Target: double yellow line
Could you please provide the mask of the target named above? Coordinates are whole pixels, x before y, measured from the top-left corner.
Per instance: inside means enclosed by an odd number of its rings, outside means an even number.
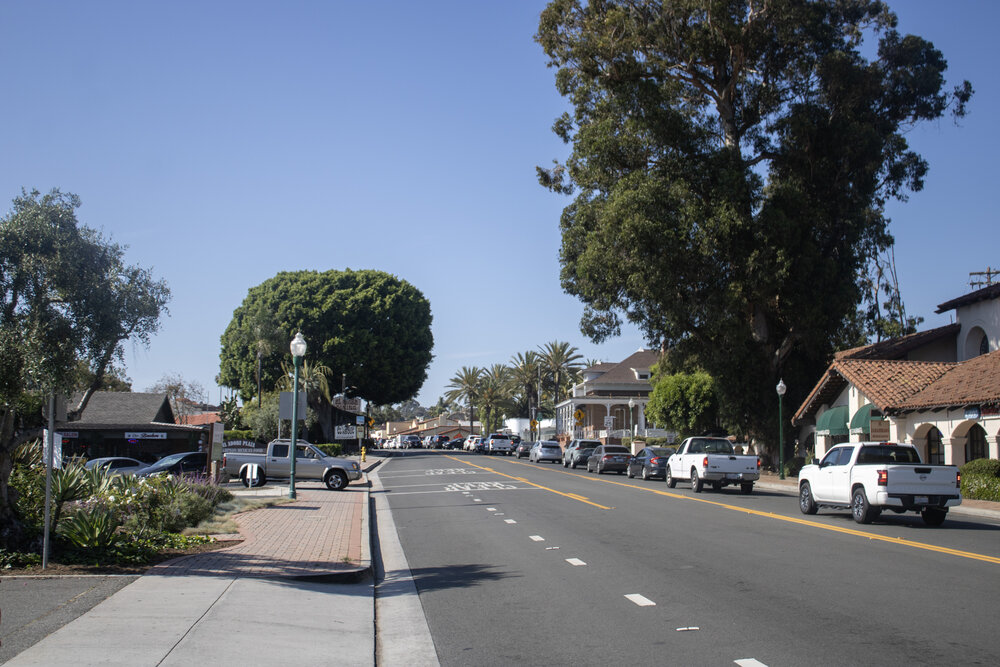
[[[565,471],[556,470],[557,473],[569,475],[594,482],[602,482],[671,498],[702,503],[752,515],[763,517],[882,542],[995,564],[1000,564],[1000,557],[953,549],[905,539],[879,535],[853,529],[836,526],[791,516],[786,516],[729,504],[717,501],[619,482],[599,477],[595,478],[587,477]],[[482,466],[471,463],[466,460],[450,457],[460,462],[573,499],[578,500],[602,509],[615,509],[592,502],[585,497],[559,491],[530,482],[523,478],[516,477]],[[510,461],[511,464],[528,465],[519,461]]]

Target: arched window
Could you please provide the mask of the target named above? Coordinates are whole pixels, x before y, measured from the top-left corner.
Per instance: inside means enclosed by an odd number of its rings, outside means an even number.
[[[989,352],[989,340],[987,335],[983,328],[979,326],[975,326],[971,328],[966,337],[964,345],[964,355],[963,359],[970,359]]]
[[[927,438],[927,463],[932,464],[944,464],[944,457],[941,432],[936,427],[932,427],[928,433]]]
[[[989,342],[988,337],[984,334],[981,340],[980,345],[980,350],[979,355],[986,355],[989,351]]]
[[[966,445],[966,462],[987,457],[988,453],[985,430],[979,424],[975,424],[970,428]]]

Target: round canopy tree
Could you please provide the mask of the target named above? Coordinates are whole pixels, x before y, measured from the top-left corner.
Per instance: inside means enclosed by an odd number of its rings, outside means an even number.
[[[433,344],[430,305],[422,293],[406,281],[379,270],[283,272],[251,289],[243,302],[234,312],[232,320],[221,338],[221,384],[239,388],[243,400],[256,396],[259,347],[255,324],[267,312],[282,340],[289,341],[300,330],[308,342],[307,360],[330,369],[330,382],[337,388],[344,373],[361,398],[376,404],[396,403],[414,397],[425,381]],[[270,346],[260,360],[261,384],[265,391],[275,388],[282,374],[281,363],[289,360],[288,344]]]

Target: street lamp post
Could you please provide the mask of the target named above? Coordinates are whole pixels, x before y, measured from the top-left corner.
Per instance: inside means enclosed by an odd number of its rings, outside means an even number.
[[[628,404],[630,410],[629,413],[629,420],[630,434],[632,438],[635,438],[635,420],[633,414],[634,409],[636,404],[634,398],[630,398]]]
[[[298,430],[298,402],[299,380],[299,369],[301,361],[307,351],[307,343],[299,331],[290,344],[290,350],[293,357],[294,367],[292,412],[291,440],[289,452],[289,464],[290,476],[289,499],[296,499],[295,480],[297,436]]]
[[[778,449],[779,467],[779,478],[784,481],[785,477],[783,463],[783,435],[782,404],[782,400],[787,388],[782,379],[779,379],[779,383],[776,387],[779,405],[778,406],[779,410],[778,414],[779,420],[779,445]]]

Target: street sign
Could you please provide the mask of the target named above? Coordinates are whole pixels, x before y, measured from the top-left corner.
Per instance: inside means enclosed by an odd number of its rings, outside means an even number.
[[[581,409],[577,409],[574,413],[574,417],[578,422],[582,422],[585,417],[585,412]]]
[[[294,392],[281,392],[279,398],[279,419],[292,419],[293,398]],[[298,395],[298,410],[297,415],[300,421],[305,420],[307,412],[307,396],[305,391],[300,391]]]
[[[614,429],[615,416],[604,416],[604,427],[607,429]]]
[[[530,425],[532,429],[536,428],[538,425],[538,421],[534,419],[533,418],[530,422]]]
[[[351,424],[335,425],[335,439],[340,440],[350,440],[357,439],[356,426]]]

